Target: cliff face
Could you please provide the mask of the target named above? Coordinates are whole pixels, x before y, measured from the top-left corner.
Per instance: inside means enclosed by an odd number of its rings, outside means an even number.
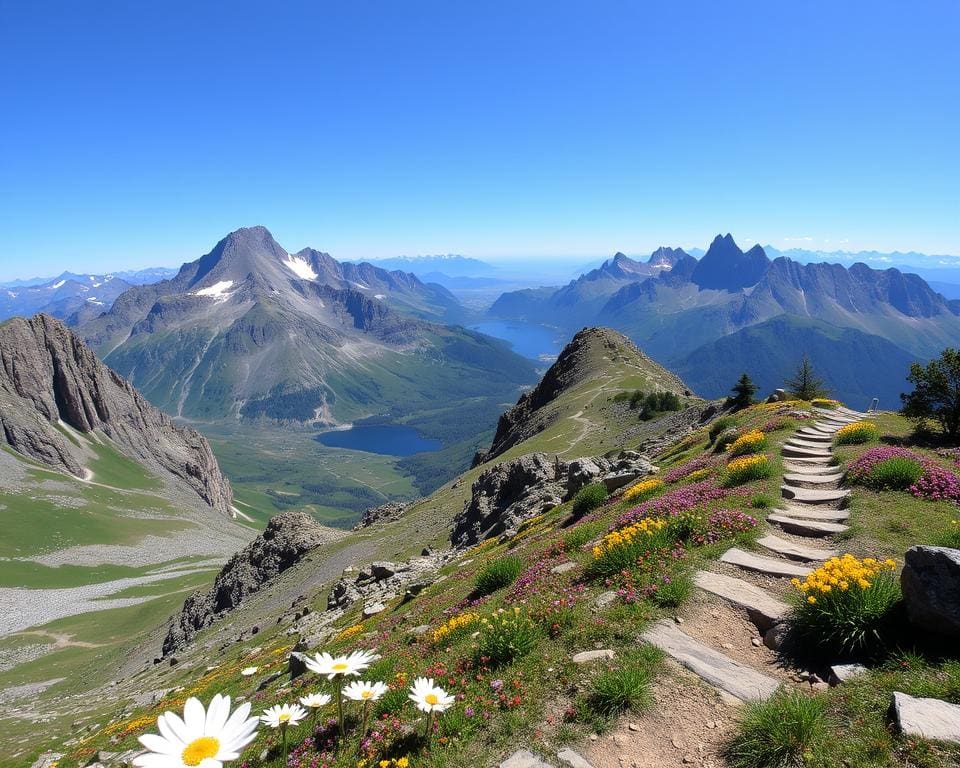
[[[15,318],[0,326],[0,439],[14,450],[52,468],[85,478],[85,451],[69,438],[65,426],[84,434],[97,431],[107,436],[126,456],[169,475],[192,488],[205,503],[224,514],[230,514],[232,491],[221,471],[206,439],[194,430],[176,425],[166,415],[148,403],[136,389],[98,360],[90,348],[60,322],[42,313],[30,319]]]
[[[179,614],[173,617],[163,644],[164,655],[180,650],[188,644],[196,632],[206,627],[241,604],[243,600],[298,562],[313,548],[323,543],[341,538],[345,533],[319,524],[304,512],[289,511],[273,516],[262,534],[229,560],[217,576],[210,591],[195,593],[186,600]]]

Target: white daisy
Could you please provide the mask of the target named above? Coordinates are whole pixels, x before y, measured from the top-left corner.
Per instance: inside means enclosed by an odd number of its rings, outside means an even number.
[[[388,687],[385,683],[381,682],[354,681],[343,688],[343,693],[345,697],[351,700],[364,702],[377,701],[388,691]]]
[[[304,707],[310,709],[320,708],[328,704],[331,700],[331,696],[327,694],[322,694],[312,693],[299,699],[300,704]]]
[[[308,715],[306,710],[298,704],[285,704],[281,705],[275,705],[265,710],[260,719],[266,725],[272,728],[285,728],[288,726],[295,726]]]
[[[411,687],[409,697],[421,711],[429,713],[438,712],[443,712],[455,703],[455,698],[439,687],[435,685],[434,680],[421,677],[416,679]]]
[[[327,676],[328,680],[332,680],[336,677],[349,675],[356,676],[368,668],[375,659],[375,655],[366,651],[354,651],[350,655],[334,657],[327,653],[318,653],[313,658],[307,657],[305,661],[307,668],[318,674]]]
[[[255,666],[250,666],[241,670],[240,674],[243,676],[251,676],[257,673],[259,667]]]
[[[185,702],[183,719],[173,712],[166,712],[158,717],[157,725],[161,735],[145,734],[138,739],[149,752],[133,759],[133,765],[139,768],[222,768],[223,763],[238,759],[243,748],[255,739],[258,722],[257,717],[247,718],[251,705],[245,702],[230,715],[231,697],[216,694],[206,710],[198,699],[190,698]]]

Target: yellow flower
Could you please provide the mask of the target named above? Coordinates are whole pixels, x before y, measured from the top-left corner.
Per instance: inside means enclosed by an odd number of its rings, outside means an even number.
[[[741,455],[745,454],[756,453],[765,447],[767,439],[765,433],[758,429],[753,429],[738,438],[727,448],[734,455]]]
[[[812,596],[807,597],[807,602],[812,605],[816,603],[816,598]]]
[[[632,486],[625,491],[621,500],[629,502],[654,493],[665,485],[663,481],[657,478],[652,478],[642,481]]]
[[[667,521],[653,518],[645,518],[618,530],[608,533],[601,540],[593,549],[593,555],[596,560],[616,548],[629,545],[640,536],[652,536],[667,525]]]

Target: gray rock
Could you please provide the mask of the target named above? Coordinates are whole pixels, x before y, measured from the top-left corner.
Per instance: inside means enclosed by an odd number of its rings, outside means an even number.
[[[557,753],[557,757],[560,762],[570,768],[593,768],[593,766],[577,752],[569,748],[564,748]]]
[[[578,566],[577,562],[570,561],[568,562],[562,563],[552,568],[551,569],[551,573],[560,574],[575,570]]]
[[[860,664],[852,663],[850,664],[838,664],[830,667],[830,678],[829,682],[834,685],[838,685],[864,674],[868,672],[867,668]]]
[[[905,563],[901,576],[901,586],[908,615],[912,624],[928,632],[952,638],[960,638],[960,550],[942,547],[914,546],[906,552]]]
[[[425,634],[431,630],[430,625],[419,625],[408,630],[411,635],[419,636]]]
[[[365,619],[383,612],[386,608],[384,604],[379,602],[363,606],[362,615]]]
[[[617,591],[609,590],[598,595],[594,602],[595,606],[599,609],[605,608],[617,600]]]
[[[29,319],[16,317],[0,325],[0,442],[44,465],[80,477],[85,476],[82,449],[72,443],[57,426],[61,421],[83,434],[97,430],[108,436],[126,456],[150,465],[177,483],[187,486],[207,504],[225,516],[231,516],[232,491],[221,471],[207,440],[191,428],[180,426],[151,404],[127,381],[103,364],[83,341],[57,319],[41,314]]]
[[[47,752],[40,755],[30,768],[50,768],[55,765],[63,757],[63,753],[51,752]]]
[[[893,692],[892,707],[897,725],[903,734],[932,740],[950,742],[960,744],[960,706],[936,699],[924,698],[916,698],[900,692]]]
[[[361,520],[354,526],[353,530],[360,530],[364,528],[392,521],[400,518],[410,505],[396,502],[389,502],[366,510],[362,513]]]
[[[566,486],[568,493],[573,494],[600,477],[603,471],[595,460],[587,457],[583,457],[574,460],[569,463],[567,471],[567,479]]]
[[[381,561],[371,563],[370,572],[373,578],[378,581],[385,580],[395,575],[398,569],[397,565],[391,562]]]
[[[499,768],[554,768],[527,749],[520,749],[515,752],[500,764]]]
[[[288,658],[288,670],[291,680],[303,675],[307,672],[306,659],[306,655],[298,651],[293,651]]]
[[[186,600],[180,613],[173,618],[162,647],[163,654],[167,655],[185,647],[196,632],[212,624],[216,620],[237,607],[248,596],[258,591],[284,571],[299,562],[316,546],[339,538],[344,534],[317,523],[308,513],[288,511],[273,516],[262,534],[230,559],[216,577],[213,586],[209,591],[196,593]]]
[[[625,486],[639,476],[639,472],[630,470],[615,473],[604,476],[601,480],[609,492],[613,492]]]
[[[764,635],[763,641],[765,646],[772,650],[777,651],[784,649],[789,640],[790,632],[789,624],[785,622],[781,622],[770,628]]]
[[[566,464],[543,453],[533,453],[487,468],[471,486],[471,499],[453,522],[451,541],[457,547],[471,546],[481,540],[498,536],[508,529],[517,529],[522,522],[538,513],[545,499],[565,496]]]
[[[588,663],[599,660],[609,660],[615,658],[615,651],[608,649],[600,649],[580,652],[572,656],[571,659],[574,663],[579,664]]]

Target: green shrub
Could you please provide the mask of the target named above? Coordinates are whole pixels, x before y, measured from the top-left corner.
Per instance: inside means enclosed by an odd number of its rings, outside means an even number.
[[[835,435],[834,441],[836,445],[856,445],[876,441],[879,437],[879,431],[876,425],[870,422],[857,422],[859,423],[849,424],[840,428]]]
[[[589,705],[592,710],[607,718],[614,717],[628,709],[639,714],[651,704],[650,686],[656,668],[662,655],[651,646],[645,646],[640,651],[625,658],[619,667],[601,672],[594,680]]]
[[[892,457],[874,465],[867,478],[865,484],[876,490],[906,490],[923,476],[924,469],[919,462],[911,459],[900,457]]]
[[[518,556],[507,556],[483,566],[477,573],[475,583],[475,595],[480,596],[488,595],[513,583],[520,574],[523,568],[523,561]]]
[[[942,546],[956,549],[960,549],[960,521],[956,520],[951,522],[951,529],[941,540],[940,546]]]
[[[769,461],[764,454],[756,454],[736,458],[728,463],[726,469],[725,485],[731,487],[766,478],[770,476],[772,471]]]
[[[498,666],[506,664],[529,653],[535,646],[539,638],[539,632],[535,623],[517,606],[510,610],[501,609],[488,618],[482,621],[478,643],[477,654],[478,658],[485,658],[490,666]]]
[[[848,554],[827,561],[803,580],[793,579],[799,593],[798,602],[790,615],[791,631],[803,649],[816,653],[824,659],[853,658],[868,659],[880,656],[887,650],[896,634],[894,609],[901,599],[899,580],[894,572],[896,565],[892,560],[883,562],[870,558],[860,559]]]
[[[765,701],[748,705],[739,724],[738,731],[727,745],[725,752],[727,763],[732,768],[801,768],[824,749],[828,733],[826,700],[818,696],[809,696],[796,691],[778,693]]]
[[[725,416],[720,418],[713,422],[708,432],[709,444],[713,444],[716,439],[721,433],[730,428],[735,427],[736,421],[734,418]]]
[[[666,608],[677,608],[686,601],[693,589],[693,581],[688,569],[677,567],[672,569],[666,580],[661,580],[651,598],[656,605]]]
[[[581,523],[572,529],[563,539],[563,545],[564,551],[569,552],[576,551],[600,535],[603,531],[605,526],[602,522],[597,521]]]
[[[776,501],[768,494],[759,493],[754,495],[751,499],[750,503],[750,507],[754,509],[772,509],[775,505]]]
[[[611,577],[624,571],[634,569],[639,559],[659,550],[667,551],[676,539],[674,528],[663,520],[645,519],[608,534],[594,547],[592,560],[586,568],[587,578]]]
[[[579,490],[574,497],[572,505],[573,513],[579,516],[587,513],[601,506],[608,497],[608,492],[606,486],[601,483],[593,483]]]

